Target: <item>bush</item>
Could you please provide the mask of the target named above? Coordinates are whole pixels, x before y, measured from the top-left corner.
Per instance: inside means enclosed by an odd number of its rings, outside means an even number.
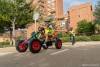
[[[61,38],[62,42],[70,42],[70,37],[63,37]]]
[[[75,39],[77,41],[91,41],[91,38],[88,36],[76,36]],[[70,37],[68,35],[67,37],[63,37],[61,38],[63,42],[70,42]]]
[[[91,23],[93,22],[88,22],[85,20],[83,20],[79,22],[78,21],[77,32],[80,34],[90,35],[94,33],[94,24]]]
[[[91,38],[92,41],[100,41],[100,35],[92,35]]]
[[[63,33],[62,36],[65,37],[69,37],[69,33]]]
[[[94,35],[90,36],[77,36],[75,37],[76,41],[100,41],[100,35]],[[70,42],[70,37],[68,35],[67,37],[63,37],[61,38],[63,42]]]
[[[88,36],[76,36],[76,41],[91,41],[91,38]]]
[[[11,42],[0,42],[0,48],[11,46],[10,43]]]

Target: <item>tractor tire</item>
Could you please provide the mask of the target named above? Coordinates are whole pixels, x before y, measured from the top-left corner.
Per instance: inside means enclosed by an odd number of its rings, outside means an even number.
[[[16,50],[19,52],[26,52],[27,48],[28,48],[28,44],[24,43],[23,44],[24,40],[20,40],[22,41],[18,41],[16,44]]]
[[[61,49],[62,47],[62,41],[59,39],[57,39],[55,43],[56,50],[57,49]]]
[[[29,48],[30,52],[35,53],[36,53],[40,52],[41,48],[41,42],[40,41],[36,39],[37,40],[33,40],[29,45]]]

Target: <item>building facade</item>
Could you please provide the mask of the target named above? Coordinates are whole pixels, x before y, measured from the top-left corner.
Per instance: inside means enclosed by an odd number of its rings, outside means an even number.
[[[33,8],[35,3],[36,6],[39,6],[40,12],[40,14],[46,17],[51,16],[52,16],[56,19],[62,19],[64,17],[63,6],[63,0],[33,0],[33,4],[32,2]]]
[[[63,7],[63,0],[55,0],[55,3],[56,7],[55,5],[56,17],[57,19],[61,19],[64,18],[64,14]]]
[[[69,27],[71,27],[75,30],[77,27],[78,22],[83,20],[92,21],[93,19],[93,12],[92,5],[89,3],[85,3],[87,4],[76,5],[78,6],[71,7],[67,13],[68,23],[69,21]]]

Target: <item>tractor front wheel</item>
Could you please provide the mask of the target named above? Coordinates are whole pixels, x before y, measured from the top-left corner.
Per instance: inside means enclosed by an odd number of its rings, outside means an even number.
[[[38,53],[41,49],[41,42],[38,40],[34,40],[30,43],[32,44],[29,44],[29,48],[30,52],[34,53]]]
[[[16,50],[19,52],[26,52],[27,48],[28,48],[28,44],[23,42],[25,41],[24,40],[20,40],[22,41],[17,42],[16,46]]]

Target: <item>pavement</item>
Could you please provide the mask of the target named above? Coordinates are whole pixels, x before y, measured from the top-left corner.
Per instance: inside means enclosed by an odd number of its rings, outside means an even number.
[[[8,55],[9,54],[16,53],[17,51],[16,52],[15,47],[7,47],[5,48],[0,48],[0,56]]]
[[[90,46],[100,44],[100,41],[91,41],[87,42],[76,42],[74,46],[75,47],[86,46]],[[63,43],[64,46],[72,46],[70,42],[65,42],[67,43]]]
[[[70,42],[68,43],[63,43],[63,45],[62,49],[58,50],[53,47],[48,48],[50,49],[44,50],[43,49],[39,52],[41,53],[33,54],[30,52],[29,53],[29,49],[27,52],[23,53],[18,53],[15,48],[15,47],[0,48],[0,67],[100,67],[100,41],[96,42],[77,42],[73,47]]]

